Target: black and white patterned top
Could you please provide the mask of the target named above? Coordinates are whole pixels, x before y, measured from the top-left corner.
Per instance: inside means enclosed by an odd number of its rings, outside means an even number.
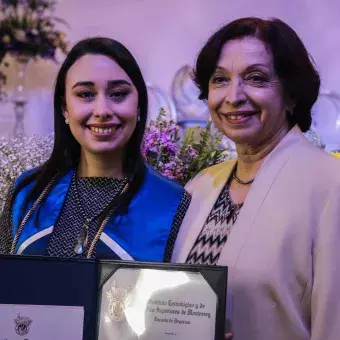
[[[240,211],[242,204],[236,204],[231,200],[229,192],[229,184],[227,184],[220,194],[211,211],[202,229],[189,254],[185,263],[192,264],[197,264],[216,265],[224,246],[226,243],[232,228],[236,221]]]
[[[126,181],[122,179],[118,179],[99,177],[81,177],[72,181],[59,217],[50,238],[47,250],[47,255],[61,257],[82,257],[86,256],[88,248],[95,236],[100,224],[99,216],[89,223],[89,238],[83,255],[76,255],[74,252],[74,247],[84,224],[84,217],[77,203],[75,187],[77,184],[78,196],[84,212],[89,217],[93,216],[104,210],[108,203],[112,201],[124,188]],[[8,195],[2,215],[0,219],[0,253],[9,253],[12,240],[11,230],[12,226],[12,219],[10,211],[10,199],[13,193],[13,188],[11,188]],[[185,191],[182,196],[181,201],[173,222],[172,227],[164,257],[165,262],[170,260],[174,245],[180,226],[191,201],[191,196]],[[95,258],[95,251],[93,255]]]
[[[52,233],[47,250],[47,255],[59,257],[86,257],[89,247],[92,242],[99,227],[100,221],[98,216],[113,199],[121,193],[126,184],[126,180],[101,177],[78,177],[74,176],[63,207]],[[83,228],[85,221],[81,210],[82,208],[87,218],[98,215],[94,220],[89,223],[88,241],[86,246],[82,255],[74,255],[74,247]],[[77,204],[76,189],[76,184],[79,195],[80,206]]]

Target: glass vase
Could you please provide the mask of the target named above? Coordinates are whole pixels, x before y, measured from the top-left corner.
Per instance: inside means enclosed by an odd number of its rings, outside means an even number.
[[[27,73],[26,72],[28,64],[30,60],[29,56],[18,54],[13,55],[16,63],[16,71],[14,83],[14,91],[12,101],[14,105],[15,121],[13,131],[13,135],[16,139],[25,135],[24,123],[25,113],[27,103],[26,80]]]

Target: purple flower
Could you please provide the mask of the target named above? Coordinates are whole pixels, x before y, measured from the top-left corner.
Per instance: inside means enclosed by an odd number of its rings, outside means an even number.
[[[173,171],[168,169],[163,171],[163,175],[171,179],[174,179],[173,172]]]

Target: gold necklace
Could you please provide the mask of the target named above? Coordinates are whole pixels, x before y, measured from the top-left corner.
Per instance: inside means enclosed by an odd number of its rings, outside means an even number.
[[[25,216],[21,223],[20,224],[16,233],[13,239],[10,251],[11,256],[12,255],[14,254],[17,243],[20,236],[24,227],[29,219],[30,218],[37,207],[41,202],[44,198],[54,183],[59,174],[59,171],[52,179],[45,188],[33,205]]]

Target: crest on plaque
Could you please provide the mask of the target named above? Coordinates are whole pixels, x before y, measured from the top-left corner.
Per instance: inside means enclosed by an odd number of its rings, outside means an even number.
[[[29,332],[32,321],[29,317],[21,316],[20,317],[20,312],[15,320],[14,319],[15,329],[16,333],[21,336],[27,335]]]
[[[129,287],[125,288],[117,288],[115,282],[113,282],[111,288],[109,292],[107,292],[107,298],[109,302],[108,312],[109,316],[110,319],[115,322],[123,321],[125,318],[125,309],[129,301],[131,295],[129,291],[130,289]]]

